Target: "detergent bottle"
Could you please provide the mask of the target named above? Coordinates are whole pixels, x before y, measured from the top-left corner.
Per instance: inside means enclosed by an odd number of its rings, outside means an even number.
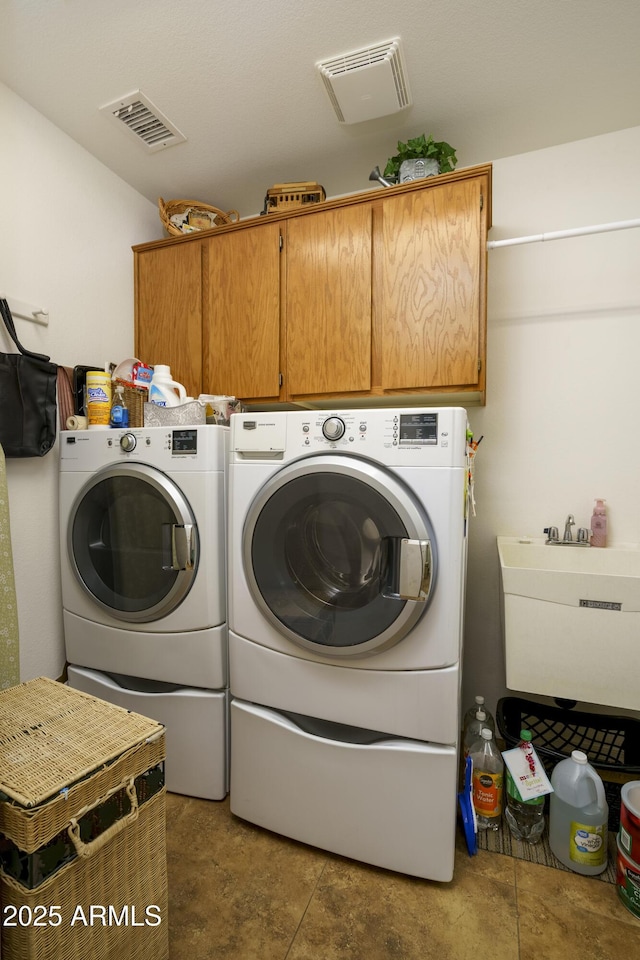
[[[159,406],[171,407],[180,405],[186,398],[186,390],[184,386],[172,379],[169,365],[160,364],[156,364],[153,370],[153,374],[149,387],[149,402],[153,403]]]

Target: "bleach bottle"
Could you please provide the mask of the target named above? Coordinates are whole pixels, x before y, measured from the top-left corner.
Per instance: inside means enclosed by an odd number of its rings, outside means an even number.
[[[553,853],[561,863],[578,873],[588,875],[596,875],[606,870],[608,857],[608,806],[603,782],[596,770],[588,763],[587,754],[575,749],[570,757],[558,763],[552,772],[551,783],[554,789],[550,799],[549,844]]]
[[[172,407],[177,406],[184,402],[186,398],[186,390],[184,386],[172,379],[169,365],[158,364],[154,366],[153,375],[149,387],[149,402],[165,407]]]

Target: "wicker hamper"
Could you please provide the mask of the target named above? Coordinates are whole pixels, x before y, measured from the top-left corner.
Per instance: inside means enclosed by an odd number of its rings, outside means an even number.
[[[43,677],[0,692],[0,885],[2,912],[2,957],[6,960],[125,960],[168,960],[168,928],[163,761],[165,756],[163,725]]]

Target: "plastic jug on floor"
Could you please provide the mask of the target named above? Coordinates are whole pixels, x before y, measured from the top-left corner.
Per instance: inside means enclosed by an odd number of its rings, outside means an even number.
[[[552,852],[563,864],[575,872],[587,875],[595,875],[603,872],[607,866],[608,806],[603,782],[596,770],[588,763],[587,755],[583,751],[574,750],[570,757],[558,763],[552,772],[551,783],[554,789],[550,799],[549,842]]]

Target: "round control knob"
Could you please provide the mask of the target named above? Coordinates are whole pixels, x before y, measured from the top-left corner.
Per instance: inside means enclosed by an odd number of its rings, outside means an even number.
[[[122,449],[126,452],[131,452],[135,449],[137,444],[137,440],[135,436],[130,433],[125,433],[120,439],[120,445]]]
[[[330,417],[322,424],[322,432],[326,439],[333,441],[339,440],[345,434],[345,425],[343,420],[337,417]]]

